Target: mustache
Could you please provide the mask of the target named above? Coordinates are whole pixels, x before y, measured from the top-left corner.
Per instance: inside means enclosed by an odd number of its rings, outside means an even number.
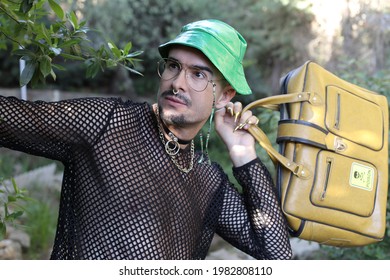
[[[178,99],[185,103],[187,106],[190,105],[191,105],[191,100],[187,97],[186,96],[179,93],[174,95],[173,90],[167,90],[161,93],[161,97],[173,96]]]

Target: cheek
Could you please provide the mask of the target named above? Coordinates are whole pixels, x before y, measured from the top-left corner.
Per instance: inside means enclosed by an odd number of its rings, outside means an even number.
[[[212,107],[213,103],[213,98],[195,98],[197,99],[193,99],[193,110],[194,110],[196,114],[198,114],[202,116],[202,118],[207,117],[211,114]]]

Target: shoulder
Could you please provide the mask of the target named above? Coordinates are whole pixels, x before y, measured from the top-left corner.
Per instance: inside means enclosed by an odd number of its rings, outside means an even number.
[[[110,98],[109,100],[117,105],[119,109],[120,108],[130,110],[139,111],[143,111],[150,112],[152,107],[148,102],[141,102],[130,100],[124,100],[121,98]]]

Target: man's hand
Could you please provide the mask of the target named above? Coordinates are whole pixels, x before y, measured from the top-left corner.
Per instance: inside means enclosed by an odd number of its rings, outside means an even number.
[[[239,101],[234,103],[229,102],[226,106],[216,111],[215,116],[215,125],[218,135],[220,136],[227,147],[234,166],[237,167],[241,166],[256,158],[257,158],[255,147],[255,140],[251,134],[247,130],[250,126],[258,123],[258,118],[253,115],[251,111],[247,111],[241,115],[242,105]]]

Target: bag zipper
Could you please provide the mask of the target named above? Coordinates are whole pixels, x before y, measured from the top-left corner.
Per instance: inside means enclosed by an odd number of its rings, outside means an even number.
[[[341,112],[340,114],[341,102],[341,96],[339,92],[337,95],[336,112],[335,119],[334,128],[339,129],[340,125],[340,116]]]
[[[327,165],[326,174],[325,182],[324,186],[320,199],[322,202],[325,198],[328,186],[330,174],[333,161],[333,159],[328,157],[326,160]]]

